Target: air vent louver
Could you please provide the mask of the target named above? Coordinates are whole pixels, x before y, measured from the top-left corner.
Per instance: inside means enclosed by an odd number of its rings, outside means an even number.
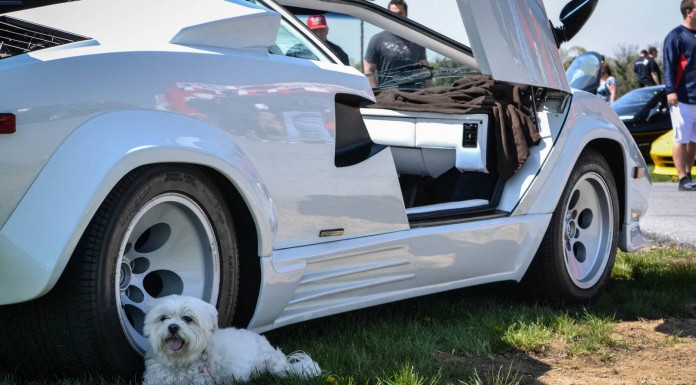
[[[27,22],[7,16],[0,16],[0,59],[9,57],[20,54],[79,41],[87,40],[88,38],[43,26]]]

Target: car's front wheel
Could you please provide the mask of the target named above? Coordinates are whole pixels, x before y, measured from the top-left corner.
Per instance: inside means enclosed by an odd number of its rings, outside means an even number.
[[[616,255],[619,226],[619,212],[617,188],[609,165],[601,154],[591,148],[582,153],[570,175],[538,251],[523,281],[535,294],[555,300],[574,302],[585,302],[593,300],[604,288],[608,283]]]
[[[89,224],[61,279],[49,294],[30,303],[0,308],[0,316],[8,318],[0,322],[16,332],[0,337],[16,350],[1,349],[0,356],[4,364],[23,373],[78,374],[87,372],[132,377],[142,368],[147,341],[143,336],[143,321],[149,300],[171,294],[191,295],[215,304],[219,310],[221,324],[231,323],[235,308],[238,284],[238,254],[233,222],[224,196],[207,173],[194,167],[167,165],[140,168],[127,176],[112,190]]]

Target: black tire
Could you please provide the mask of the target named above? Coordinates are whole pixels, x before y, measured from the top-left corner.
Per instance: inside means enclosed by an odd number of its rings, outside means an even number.
[[[523,281],[523,287],[534,296],[561,302],[580,303],[590,302],[600,294],[608,283],[616,256],[619,231],[619,215],[618,194],[616,184],[607,161],[595,149],[587,149],[581,155],[571,173],[541,244]]]
[[[163,165],[137,169],[122,179],[104,201],[89,224],[59,282],[47,295],[29,303],[0,307],[0,338],[9,349],[0,349],[0,366],[23,375],[68,375],[97,374],[134,379],[143,368],[143,353],[148,343],[141,334],[147,300],[171,294],[193,295],[215,304],[219,311],[221,326],[230,324],[234,315],[239,281],[237,241],[229,208],[222,193],[208,175],[197,168],[181,165]]]

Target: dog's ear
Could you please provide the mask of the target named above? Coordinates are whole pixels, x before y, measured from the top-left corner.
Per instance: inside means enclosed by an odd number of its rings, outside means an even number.
[[[145,316],[143,328],[143,334],[145,337],[149,337],[151,330],[151,325],[153,322],[153,318],[156,317],[154,309],[161,303],[161,300],[154,298],[145,302],[143,306],[145,312]]]
[[[151,312],[157,306],[157,301],[158,300],[155,299],[145,302],[143,306],[146,314],[145,316],[143,328],[143,334],[146,338],[150,336],[151,332],[151,328],[152,318],[155,314]]]
[[[215,333],[218,329],[218,314],[217,310],[214,305],[211,304],[206,302],[205,305],[206,310],[208,314],[211,330],[212,333]]]

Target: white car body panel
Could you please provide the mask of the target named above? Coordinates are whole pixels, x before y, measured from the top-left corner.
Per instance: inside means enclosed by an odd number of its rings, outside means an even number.
[[[607,138],[620,143],[624,151],[628,153],[624,176],[624,182],[627,187],[625,209],[621,222],[623,238],[619,242],[619,247],[625,251],[636,251],[647,243],[640,231],[638,220],[647,210],[650,181],[646,178],[640,178],[629,181],[635,167],[645,167],[644,161],[630,134],[617,116],[609,113],[610,107],[595,96],[582,91],[576,91],[573,96],[573,102],[568,104],[569,111],[563,113],[553,112],[543,112],[543,105],[537,117],[542,138],[542,143],[532,149],[532,153],[520,172],[508,181],[499,207],[516,215],[547,213],[555,207],[572,167],[558,167],[562,165],[574,165],[580,153],[567,150],[573,147],[583,148],[593,141]],[[588,110],[602,112],[590,115],[580,112]],[[556,167],[542,167],[547,162]],[[531,170],[540,170],[540,174],[534,174]]]
[[[536,195],[529,195],[529,189],[532,183],[539,177],[538,173],[552,150],[556,139],[559,133],[558,127],[562,127],[567,111],[558,112],[555,108],[551,111],[544,111],[543,106],[537,113],[537,125],[541,138],[540,144],[530,149],[530,155],[519,172],[506,182],[506,188],[502,195],[499,207],[502,210],[510,212],[520,213],[518,206],[520,202],[520,197],[529,196],[531,200]],[[569,168],[559,167],[558,168],[569,172]],[[554,206],[549,205],[547,209]]]
[[[598,144],[616,149],[611,164],[624,175],[617,175],[622,207],[620,248],[631,252],[644,244],[638,221],[646,209],[650,183],[647,177],[632,178],[632,171],[646,166],[624,125],[605,103],[590,94],[571,93],[541,0],[499,1],[458,0],[475,54],[415,29],[392,15],[372,12],[377,5],[351,0],[281,0],[281,4],[318,8],[359,16],[379,27],[390,27],[411,40],[503,82],[552,90],[536,109],[536,124],[542,138],[520,170],[503,184],[496,199],[475,199],[406,207],[399,178],[404,173],[435,178],[451,168],[489,175],[493,171],[487,163],[489,115],[420,113],[355,108],[350,130],[360,130],[360,122],[371,135],[366,141],[389,146],[348,166],[336,166],[339,122],[337,104],[344,97],[374,102],[367,78],[353,68],[332,63],[333,53],[317,61],[270,54],[283,15],[256,6],[221,0],[151,0],[143,4],[135,0],[84,0],[15,13],[14,16],[93,39],[1,59],[0,72],[4,88],[23,92],[0,93],[0,109],[17,115],[17,133],[0,136],[0,173],[6,186],[0,186],[0,306],[28,301],[46,294],[57,282],[95,212],[119,180],[139,166],[167,163],[199,164],[217,172],[235,187],[254,222],[257,238],[256,253],[261,267],[260,293],[250,327],[262,331],[309,319],[410,297],[490,282],[522,279],[541,242],[572,169],[585,147]],[[492,205],[484,214],[418,224],[413,218],[442,211]],[[477,146],[463,147],[462,124],[478,122]],[[26,89],[27,78],[47,91],[38,93]],[[297,28],[297,32],[318,43],[306,28]],[[286,24],[298,27],[298,20],[286,20]],[[324,230],[335,236],[320,236]]]
[[[333,95],[338,92],[370,97],[368,81],[353,68],[255,52],[231,50],[225,56],[209,52],[205,78],[192,78],[185,74],[192,65],[190,52],[168,54],[168,60],[179,64],[157,72],[158,76],[132,74],[115,88],[98,80],[110,77],[100,71],[134,65],[146,73],[158,63],[151,52],[131,53],[116,57],[108,52],[109,46],[82,45],[74,54],[85,55],[81,66],[75,67],[67,50],[45,50],[36,52],[33,59],[42,61],[43,73],[33,70],[31,65],[17,65],[7,70],[15,73],[5,84],[9,87],[17,87],[30,76],[48,87],[62,91],[59,105],[51,95],[1,95],[0,102],[4,107],[18,111],[27,106],[73,107],[75,116],[52,118],[46,110],[30,109],[17,112],[19,122],[32,121],[3,143],[7,172],[13,172],[14,189],[0,193],[6,203],[0,212],[0,224],[14,211],[14,219],[9,219],[0,231],[0,235],[9,249],[33,256],[30,260],[46,268],[37,280],[24,290],[5,291],[0,302],[8,303],[35,298],[50,289],[62,270],[88,219],[106,194],[92,195],[83,191],[96,192],[96,185],[77,193],[78,185],[59,184],[61,197],[90,208],[72,213],[73,224],[64,227],[55,205],[43,206],[41,198],[48,187],[57,184],[50,178],[43,184],[33,181],[40,170],[74,169],[80,163],[58,164],[49,169],[48,148],[70,138],[72,131],[93,116],[120,110],[153,110],[176,107],[161,105],[161,96],[178,94],[199,99],[206,106],[205,119],[228,137],[228,143],[238,146],[258,172],[263,183],[257,188],[273,198],[273,209],[257,215],[269,224],[257,224],[259,229],[270,229],[260,232],[259,256],[270,255],[270,250],[407,229],[408,224],[392,160],[388,149],[358,165],[340,168],[333,167],[334,151],[334,136],[323,128],[334,124]],[[103,184],[100,188],[109,189],[129,170],[141,164],[175,161],[177,156],[142,158],[137,162],[124,159],[135,155],[134,148],[172,145],[158,134],[151,138],[133,131],[134,138],[115,135],[110,145],[121,151],[119,156],[109,157],[99,150],[95,163],[102,162]],[[267,110],[251,110],[242,102],[252,91],[263,94],[253,96],[256,104],[275,105],[277,96],[286,90],[297,91],[292,103],[294,107],[322,103],[313,114],[292,112],[293,106],[280,105],[276,107],[284,111],[275,124],[291,136],[291,145],[286,144],[289,137],[270,135],[264,125],[266,120],[255,120]],[[54,244],[47,235],[44,242],[36,243],[22,236],[28,223],[33,223],[34,230],[55,236]],[[382,202],[379,210],[365,210],[363,202],[344,199],[357,194],[372,202]],[[27,149],[12,142],[43,135],[42,143]],[[319,238],[319,231],[343,227],[346,233],[340,237]],[[302,188],[290,188],[289,180],[300,186],[315,186],[316,195],[306,196]],[[37,194],[35,199],[25,201],[26,211],[17,209],[8,202],[17,202],[24,194],[28,199]],[[266,151],[287,155],[291,161],[279,162],[264,155]],[[82,78],[90,85],[76,89],[68,83],[74,78]],[[99,136],[75,146],[101,147]],[[321,215],[326,208],[341,208],[339,216]],[[99,123],[127,134],[129,128],[107,124],[105,119]],[[260,79],[254,74],[264,68],[275,75]],[[187,143],[175,140],[185,160]],[[108,168],[120,163],[127,166],[120,174]],[[23,263],[4,271],[13,272],[27,268]],[[184,110],[179,113],[200,117],[198,111]],[[206,140],[189,129],[193,135],[188,141]],[[159,123],[149,122],[148,127],[166,124],[167,119],[161,118]],[[101,100],[104,104],[84,104],[82,100]],[[358,177],[366,181],[364,185],[351,182]],[[224,61],[236,71],[226,71]],[[298,131],[297,121],[307,124]],[[322,68],[324,76],[317,76],[317,68]],[[35,211],[35,203],[47,210]],[[64,151],[79,153],[74,147]],[[237,113],[237,119],[224,118]],[[244,185],[242,181],[233,180],[236,185]],[[27,61],[23,56],[16,61]]]
[[[493,76],[496,80],[514,83],[535,85],[569,92],[570,89],[546,12],[542,0],[501,0],[491,1],[469,0],[457,0],[470,41],[481,72]]]
[[[430,228],[420,228],[404,232],[375,236],[367,240],[346,240],[330,246],[319,245],[273,252],[271,259],[264,258],[262,266],[265,284],[260,295],[256,314],[249,327],[262,331],[313,318],[417,296],[479,284],[507,280],[519,281],[526,270],[539,244],[550,219],[550,214],[498,219]],[[456,248],[448,247],[456,243]]]
[[[88,122],[68,137],[44,168],[0,232],[0,249],[13,250],[10,254],[19,264],[3,263],[4,268],[0,270],[0,281],[12,287],[25,287],[21,292],[6,290],[0,291],[0,302],[13,302],[25,299],[27,295],[37,297],[50,289],[59,277],[87,224],[115,182],[135,167],[156,161],[183,162],[214,165],[236,182],[239,189],[246,192],[245,196],[257,200],[247,202],[255,214],[260,238],[259,250],[268,254],[271,249],[271,240],[276,218],[270,199],[256,170],[248,167],[230,167],[234,165],[249,165],[243,154],[223,133],[198,120],[163,112],[139,110],[102,115]],[[36,241],[36,233],[44,234],[40,242]],[[196,130],[198,136],[190,137],[192,129]],[[91,162],[84,162],[84,155],[89,155]],[[80,170],[67,173],[61,170]]]
[[[499,207],[510,205],[511,217],[448,226],[438,229],[413,229],[408,232],[372,237],[370,243],[354,240],[344,241],[346,255],[336,252],[343,247],[328,249],[324,246],[310,247],[274,253],[270,260],[263,260],[264,279],[275,284],[266,286],[260,296],[256,315],[249,326],[260,332],[304,320],[436,292],[504,280],[520,281],[535,253],[524,253],[530,247],[536,251],[579,152],[552,150],[570,146],[583,148],[588,142],[609,137],[624,144],[633,161],[625,167],[639,167],[644,161],[626,132],[616,131],[616,120],[608,121],[606,113],[588,117],[576,112],[589,109],[601,111],[609,107],[595,96],[580,92],[568,106],[576,118],[568,121],[562,130],[558,120],[565,120],[565,114],[543,112],[539,113],[542,144],[536,147],[521,171],[508,182]],[[647,243],[640,231],[638,218],[632,218],[631,213],[644,213],[647,207],[650,180],[643,178],[628,184],[626,211],[621,223],[623,238],[619,240],[620,249],[633,252]],[[450,236],[460,245],[455,249],[445,248],[439,253],[428,247],[423,255],[416,254],[426,245],[448,244]],[[527,169],[538,170],[546,161],[556,166],[541,169],[540,175],[530,174]],[[378,293],[370,292],[368,288],[379,284],[381,289]],[[396,137],[405,145],[412,142],[401,135]],[[447,265],[446,274],[438,268]],[[550,126],[559,128],[551,132]]]
[[[134,0],[109,1],[97,0],[86,0],[79,3],[69,2],[30,10],[15,12],[14,16],[20,19],[25,18],[34,22],[92,38],[101,44],[115,49],[125,43],[130,51],[135,46],[150,46],[154,43],[165,42],[183,45],[203,45],[223,48],[256,49],[263,52],[274,43],[280,18],[277,14],[261,8],[256,8],[231,2],[208,1],[192,2],[181,0],[151,0],[144,3]],[[157,23],[153,23],[153,15],[157,15]]]
[[[632,178],[634,168],[645,168],[645,162],[626,128],[616,114],[610,114],[610,107],[594,95],[580,91],[576,91],[564,126],[546,162],[555,165],[574,165],[580,153],[566,150],[575,147],[584,148],[587,144],[595,140],[609,139],[621,144],[621,148],[627,153],[624,166],[623,183],[627,187],[623,216],[621,220],[623,238],[619,242],[619,247],[625,251],[634,251],[645,245],[646,242],[639,230],[639,218],[646,213],[651,182],[647,177]],[[530,189],[520,201],[515,213],[530,214],[548,212],[550,202],[557,203],[559,194],[563,188],[571,169],[566,167],[544,167],[535,179]],[[596,111],[596,114],[588,114],[583,111]]]

